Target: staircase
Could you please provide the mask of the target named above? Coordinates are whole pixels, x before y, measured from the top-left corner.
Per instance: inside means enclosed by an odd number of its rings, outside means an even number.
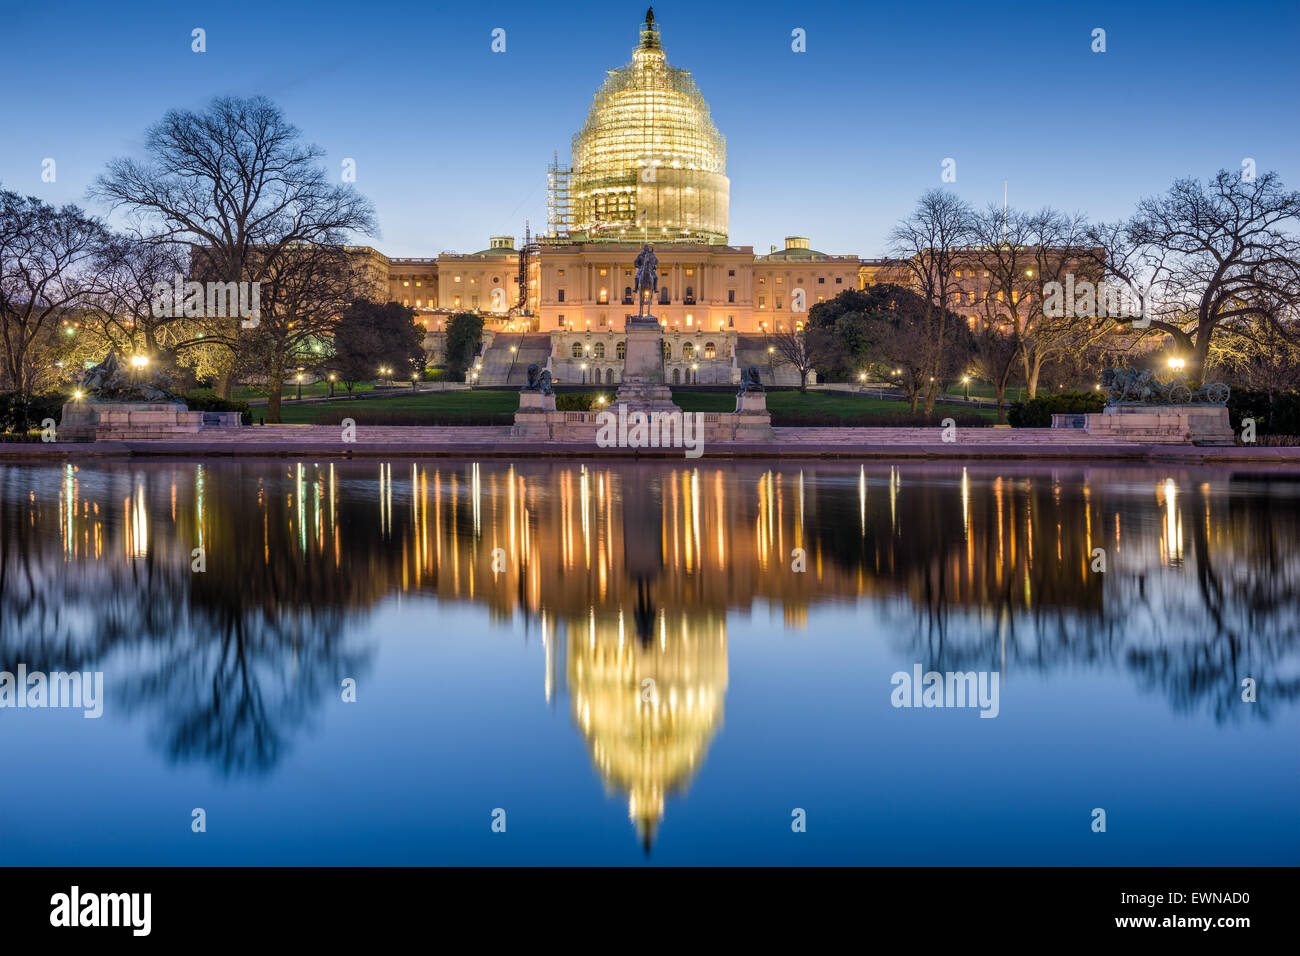
[[[759,368],[761,382],[766,386],[799,386],[799,372],[792,366],[785,364],[779,354],[767,352],[771,341],[766,336],[739,334],[736,343],[736,366],[742,374],[750,365]]]
[[[551,350],[550,334],[546,333],[503,334],[495,336],[483,359],[483,368],[480,374],[479,385],[524,385],[527,380],[527,367],[533,363],[545,368]]]

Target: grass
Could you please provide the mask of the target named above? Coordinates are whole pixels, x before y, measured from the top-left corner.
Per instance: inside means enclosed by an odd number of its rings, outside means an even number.
[[[247,401],[251,399],[267,399],[268,389],[262,386],[253,386],[241,385],[233,387],[231,398],[238,401]],[[310,383],[303,382],[302,393],[304,397],[322,397],[329,394],[329,381],[321,381]],[[297,398],[297,381],[289,381],[283,386],[282,397],[286,400]],[[194,388],[190,394],[215,396],[215,388]],[[354,392],[372,391],[375,383],[361,383],[354,386]],[[335,382],[335,395],[346,395],[346,387]]]
[[[519,403],[518,394],[512,391],[453,391],[449,392],[425,392],[392,397],[347,399],[306,405],[287,404],[282,407],[282,421],[287,424],[338,424],[342,418],[350,418],[363,425],[511,424]],[[253,409],[255,421],[265,415],[265,409]]]
[[[288,404],[282,406],[282,420],[291,424],[337,424],[344,418],[351,418],[361,425],[474,425],[511,424],[518,405],[518,394],[513,391],[483,391],[430,392],[381,398],[363,398],[302,405]],[[934,416],[912,415],[906,403],[842,393],[807,393],[776,391],[768,393],[768,404],[775,425],[835,425],[896,424],[900,425],[935,424],[944,417],[953,417],[959,425],[995,421],[994,411],[938,404]],[[725,412],[735,410],[735,395],[730,392],[699,392],[680,389],[674,391],[674,399],[685,412]],[[613,398],[614,388],[591,392]],[[261,408],[253,409],[255,421],[266,413]]]

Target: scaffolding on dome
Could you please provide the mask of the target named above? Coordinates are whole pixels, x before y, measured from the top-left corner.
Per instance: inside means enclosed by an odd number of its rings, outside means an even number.
[[[560,166],[557,153],[548,168],[548,218],[546,239],[567,239],[571,231],[572,215],[570,196],[570,184],[571,168]]]
[[[611,72],[596,95],[583,128],[573,137],[571,172],[552,163],[551,209],[555,210],[555,224],[547,232],[584,239],[727,242],[729,215],[729,181],[726,176],[725,140],[711,120],[709,107],[688,72],[668,64],[651,14],[641,29],[641,43],[628,64]]]

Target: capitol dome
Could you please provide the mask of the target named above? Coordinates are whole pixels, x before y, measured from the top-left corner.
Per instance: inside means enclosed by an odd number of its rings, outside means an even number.
[[[729,181],[726,175],[725,140],[711,121],[709,108],[687,71],[671,66],[666,58],[651,8],[642,27],[640,44],[631,62],[613,71],[596,95],[585,124],[572,140],[572,174],[573,232],[579,237],[633,241],[645,237],[657,242],[680,240],[726,243],[729,217]]]

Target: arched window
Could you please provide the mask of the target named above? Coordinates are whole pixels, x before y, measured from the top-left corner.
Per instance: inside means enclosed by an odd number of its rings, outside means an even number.
[[[679,368],[673,368],[673,384],[681,384],[681,372]]]
[[[628,305],[633,304],[633,288],[630,286],[626,286],[624,292],[623,299],[623,303]]]
[[[583,347],[581,343],[575,342],[572,346],[571,352],[573,359],[579,359],[583,358]]]
[[[704,358],[707,360],[713,360],[716,356],[716,347],[714,342],[707,342],[704,347]]]
[[[693,360],[695,353],[695,343],[687,341],[682,347],[682,357],[683,361],[689,362]]]
[[[620,340],[616,345],[616,357],[620,360],[624,360],[626,353],[626,343]]]
[[[605,384],[613,384],[613,377],[614,373],[612,368],[607,368],[605,372]]]
[[[671,353],[671,345],[667,340],[663,340],[663,357],[664,361],[671,361],[672,356]]]
[[[606,347],[604,342],[597,342],[593,348],[593,356],[597,359],[604,359],[606,355]]]
[[[660,305],[666,305],[670,304],[670,291],[666,287],[661,290],[660,299]]]

